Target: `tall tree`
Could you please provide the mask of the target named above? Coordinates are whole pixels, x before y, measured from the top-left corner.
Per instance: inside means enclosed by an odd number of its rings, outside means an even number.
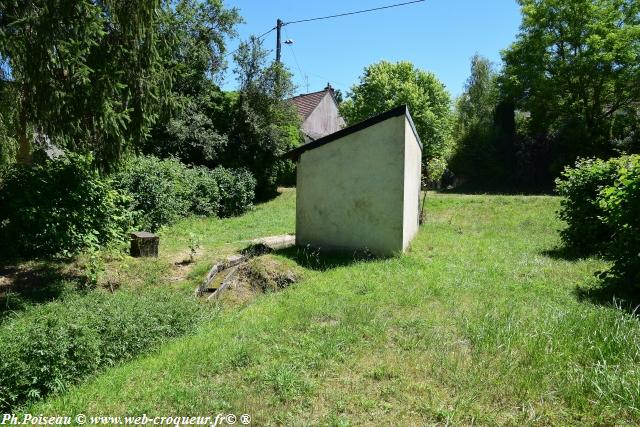
[[[17,144],[15,138],[15,133],[11,130],[15,128],[16,110],[17,105],[15,85],[10,80],[7,75],[4,62],[0,57],[0,174],[3,168],[14,162],[17,154]]]
[[[517,39],[503,54],[505,65],[502,87],[506,96],[514,101],[516,108],[530,113],[528,132],[534,140],[555,142],[555,155],[560,163],[572,162],[577,155],[611,155],[618,148],[637,152],[639,135],[638,107],[640,99],[640,1],[633,0],[518,0],[522,8],[523,19]]]
[[[299,118],[293,106],[285,100],[292,96],[294,88],[290,72],[277,62],[267,63],[267,53],[259,39],[253,37],[246,43],[242,43],[235,56],[236,66],[235,70],[240,87],[232,129],[229,136],[231,140],[227,156],[227,165],[248,168],[254,175],[257,181],[256,195],[260,198],[267,198],[275,193],[278,181],[286,166],[286,162],[279,157],[300,142]]]
[[[456,110],[457,114],[456,121],[457,133],[462,132],[477,124],[490,125],[493,123],[493,118],[499,95],[497,83],[497,75],[492,63],[488,59],[476,54],[471,59],[471,73],[465,84],[465,88],[463,93],[458,99],[456,103]]]
[[[438,171],[444,171],[443,163],[451,154],[453,140],[452,135],[452,123],[451,100],[445,87],[434,74],[416,68],[412,63],[405,61],[394,63],[382,61],[365,68],[358,84],[352,87],[347,100],[340,105],[340,111],[347,122],[352,124],[402,104],[407,104],[423,144],[423,157],[426,162],[433,162],[433,168],[438,165]],[[438,174],[429,174],[436,179]]]
[[[494,69],[493,65],[488,59],[476,54],[471,59],[471,66],[470,75],[466,82],[464,91],[457,100],[455,128],[456,146],[455,153],[450,162],[450,167],[455,175],[468,181],[468,186],[477,189],[491,187],[504,186],[507,168],[505,161],[504,148],[501,143],[500,127],[496,122],[496,110],[499,100],[499,94],[497,82],[498,75]]]
[[[176,156],[186,163],[213,166],[219,163],[228,143],[226,134],[230,127],[234,95],[222,93],[215,82],[225,66],[226,38],[236,36],[235,26],[242,21],[237,8],[225,8],[221,0],[176,0],[164,8],[160,39],[166,40],[171,49],[167,49],[165,57],[166,65],[172,72],[173,82],[171,90],[167,95],[164,109],[160,119],[152,128],[151,136],[144,145],[144,151],[163,157]]]
[[[6,58],[19,93],[19,122],[18,126],[19,160],[28,163],[32,149],[28,131],[31,124],[35,131],[49,136],[58,144],[79,151],[93,151],[99,164],[106,168],[117,159],[128,144],[136,144],[143,140],[157,116],[161,97],[170,85],[169,73],[162,65],[157,38],[161,0],[133,1],[119,0],[0,0],[0,57]]]

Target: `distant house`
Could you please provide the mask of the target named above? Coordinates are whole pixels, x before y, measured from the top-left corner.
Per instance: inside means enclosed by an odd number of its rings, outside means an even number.
[[[379,115],[298,147],[287,153],[287,157],[297,161],[296,230],[296,244],[303,247],[308,246],[341,251],[368,250],[374,254],[386,256],[404,252],[417,232],[419,224],[419,200],[421,184],[421,160],[422,146],[407,107],[403,105]]]
[[[301,129],[305,136],[305,142],[316,140],[341,129],[346,125],[338,110],[338,104],[335,97],[333,89],[329,83],[327,86],[321,91],[304,94],[294,97],[289,100],[297,109],[302,121]]]

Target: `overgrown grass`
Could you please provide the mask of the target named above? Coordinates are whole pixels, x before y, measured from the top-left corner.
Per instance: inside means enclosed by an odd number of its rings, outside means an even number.
[[[216,260],[244,248],[251,239],[271,235],[293,233],[295,228],[295,190],[283,189],[276,203],[259,204],[244,216],[213,220],[209,218],[195,216],[182,220],[173,226],[160,230],[160,256],[156,259],[137,259],[107,251],[100,254],[100,261],[106,270],[99,274],[99,286],[110,290],[114,288],[148,288],[160,286],[172,286],[190,294]],[[9,315],[18,313],[32,306],[74,295],[77,288],[82,288],[86,281],[86,272],[90,265],[90,256],[81,254],[71,263],[48,260],[0,263],[0,323]],[[190,245],[198,243],[194,263],[182,263],[190,258]]]
[[[270,256],[276,261],[301,265],[305,280],[279,293],[268,294],[241,309],[230,309],[203,325],[199,332],[165,345],[159,352],[116,367],[86,383],[32,407],[28,412],[51,414],[103,414],[206,415],[224,412],[252,414],[254,425],[341,425],[504,424],[608,425],[640,422],[640,327],[637,319],[624,310],[578,298],[576,290],[596,285],[593,272],[606,266],[598,259],[563,259],[554,248],[560,243],[556,231],[561,227],[553,215],[560,201],[554,197],[433,195],[428,198],[428,219],[406,256],[384,260],[329,259],[286,250]],[[193,230],[205,237],[207,250],[228,251],[247,238],[293,231],[293,192],[289,192],[243,217],[225,220],[187,220],[163,234],[177,249]]]
[[[172,290],[156,289],[142,292],[123,291],[112,294],[94,292],[67,297],[61,302],[54,302],[30,308],[24,312],[5,321],[0,328],[0,347],[2,351],[2,360],[0,364],[0,409],[6,412],[34,401],[50,393],[60,392],[100,370],[154,349],[171,339],[192,331],[203,317],[202,306]]]

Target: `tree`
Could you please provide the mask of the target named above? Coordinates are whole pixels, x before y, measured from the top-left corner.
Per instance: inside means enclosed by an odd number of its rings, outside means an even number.
[[[501,131],[500,126],[496,119],[496,111],[499,101],[499,92],[497,82],[498,75],[494,69],[493,65],[488,59],[476,54],[471,59],[471,73],[465,84],[465,90],[456,102],[456,119],[455,123],[456,151],[450,162],[450,167],[454,174],[469,181],[470,186],[477,188],[504,186],[508,169],[502,145]]]
[[[0,61],[0,176],[5,168],[14,162],[17,152],[17,143],[15,139],[15,133],[11,131],[15,127],[16,111],[17,104],[16,101],[16,93],[15,86],[7,78],[6,73],[2,65],[2,61]]]
[[[530,113],[530,118],[526,123],[528,136],[538,144],[552,143],[554,163],[552,169],[557,173],[564,164],[572,163],[576,156],[612,156],[617,150],[638,151],[639,132],[640,78],[640,3],[636,0],[518,0],[522,8],[523,18],[517,40],[502,54],[505,64],[504,75],[501,79],[501,87],[505,97],[513,101],[517,109]]]
[[[235,26],[242,21],[236,8],[226,9],[220,0],[209,0],[202,2],[191,0],[177,0],[163,10],[163,23],[161,27],[161,38],[167,40],[172,49],[167,49],[165,57],[166,65],[171,70],[173,83],[171,90],[167,95],[166,109],[151,131],[151,136],[144,145],[144,151],[162,157],[176,156],[185,163],[212,166],[219,165],[229,142],[227,136],[232,120],[232,107],[237,97],[232,93],[226,95],[216,86],[216,79],[225,67],[226,38],[236,36]]]
[[[344,98],[342,91],[339,89],[338,89],[334,91],[334,94],[333,94],[337,104],[339,105],[343,102]]]
[[[385,111],[402,104],[408,105],[418,133],[423,144],[423,158],[427,163],[435,159],[440,159],[436,164],[440,164],[450,156],[453,142],[452,131],[451,99],[445,87],[432,73],[418,69],[410,62],[404,61],[393,63],[382,61],[365,68],[358,84],[352,87],[347,100],[341,103],[340,110],[347,123],[352,124]]]
[[[253,37],[247,42],[242,44],[235,55],[236,67],[235,71],[240,87],[234,115],[234,121],[229,136],[230,140],[225,166],[234,167],[246,167],[252,172],[257,181],[256,196],[263,199],[272,196],[276,191],[278,179],[286,169],[286,162],[280,158],[282,154],[296,146],[300,142],[299,118],[295,108],[285,100],[292,96],[294,88],[290,72],[277,62],[266,65],[267,53],[258,38]]]
[[[488,59],[476,54],[471,59],[471,73],[465,84],[465,89],[463,93],[458,99],[456,103],[456,133],[460,133],[476,125],[480,125],[489,126],[493,124],[493,118],[495,110],[499,97],[497,82],[497,74],[494,69],[493,65]]]
[[[28,130],[32,125],[36,132],[48,135],[58,144],[76,151],[95,153],[97,163],[105,169],[115,162],[128,145],[141,143],[157,116],[163,96],[170,85],[170,76],[161,59],[160,45],[157,40],[161,0],[135,1],[109,0],[100,1],[54,0],[0,0],[0,58],[6,59],[19,94],[19,107],[17,137],[19,144],[19,160],[29,162],[32,149]]]

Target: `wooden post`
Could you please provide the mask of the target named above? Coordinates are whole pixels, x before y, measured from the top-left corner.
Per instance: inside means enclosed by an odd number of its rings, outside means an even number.
[[[149,232],[135,232],[131,234],[131,240],[130,255],[133,257],[158,257],[159,237]]]

